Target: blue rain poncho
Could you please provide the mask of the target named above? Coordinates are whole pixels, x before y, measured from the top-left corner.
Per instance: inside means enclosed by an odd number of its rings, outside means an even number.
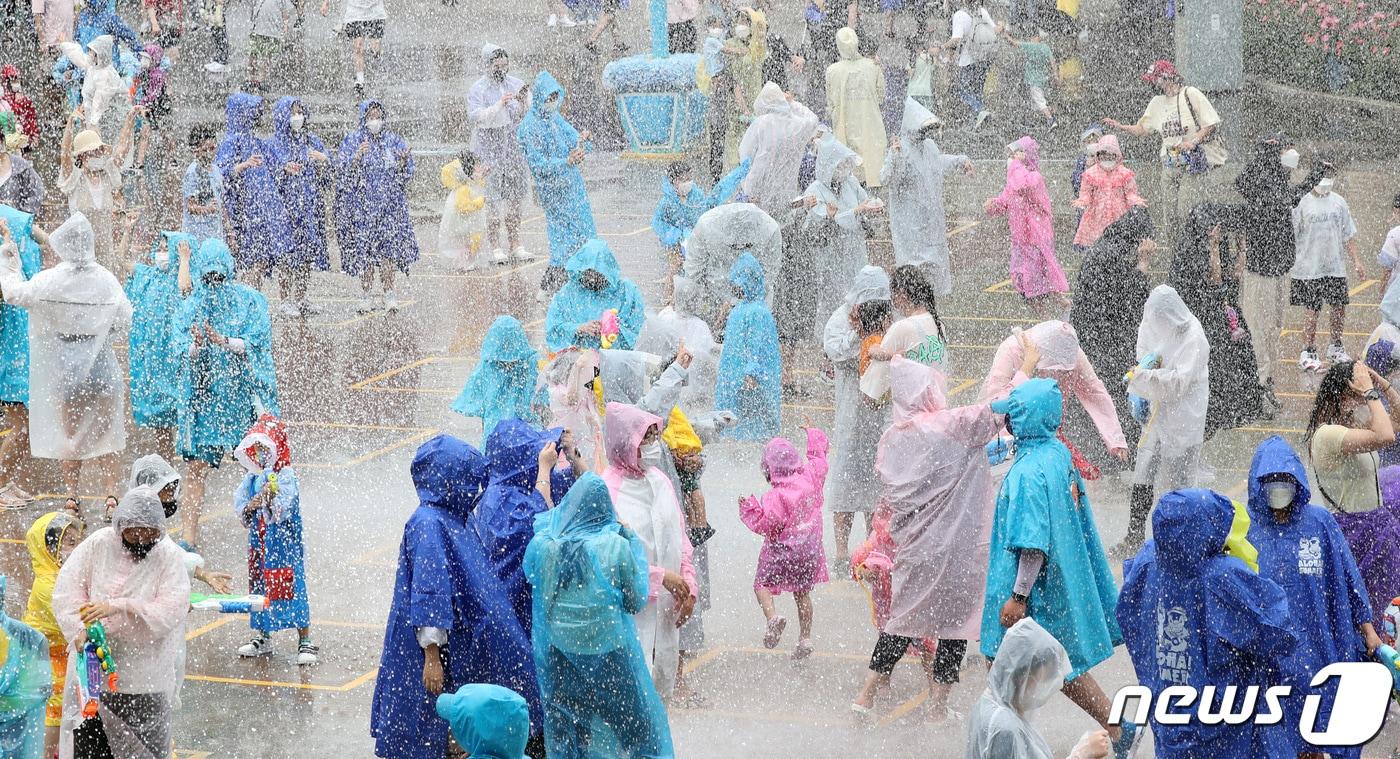
[[[1293,621],[1284,592],[1277,584],[1254,573],[1241,559],[1223,553],[1236,511],[1228,498],[1203,488],[1169,492],[1160,499],[1152,514],[1153,540],[1146,543],[1136,557],[1125,562],[1124,577],[1117,613],[1139,682],[1157,696],[1168,686],[1216,687],[1257,685],[1263,688],[1283,682],[1277,665],[1294,649]],[[1159,757],[1237,757],[1241,759],[1269,759],[1296,755],[1289,730],[1278,726],[1206,724],[1193,717],[1186,725],[1165,725],[1152,720],[1153,741]]]
[[[694,184],[685,199],[681,199],[669,177],[663,177],[661,181],[661,197],[652,219],[652,228],[664,248],[675,248],[690,236],[701,215],[728,200],[736,192],[748,173],[752,160],[744,159],[738,166],[718,181],[708,193]]]
[[[1005,631],[999,619],[1002,606],[1011,596],[1018,569],[1019,551],[1033,549],[1045,554],[1043,567],[1030,594],[1027,613],[1064,645],[1073,667],[1066,681],[1073,680],[1108,658],[1123,639],[1114,615],[1117,594],[1113,577],[1099,538],[1084,482],[1072,464],[1070,450],[1055,436],[1060,425],[1063,405],[1061,391],[1053,379],[1035,378],[1018,385],[1007,398],[992,403],[992,410],[1007,415],[1008,426],[1016,437],[1015,459],[997,496],[990,549],[988,578],[981,627],[981,652],[989,658],[995,658]]]
[[[4,613],[4,602],[7,577],[0,576],[0,647],[0,746],[6,759],[39,759],[43,757],[44,739],[45,705],[52,692],[49,642],[43,634]]]
[[[367,112],[377,106],[387,120],[387,113],[379,101],[367,100],[360,103],[358,126],[343,139],[335,159],[338,176],[335,206],[335,221],[343,271],[356,277],[372,266],[389,262],[407,274],[410,265],[419,259],[419,250],[409,213],[407,187],[414,174],[415,162],[404,139],[385,128],[375,135],[365,125]],[[369,145],[365,155],[357,156],[361,144]]]
[[[333,185],[330,163],[315,161],[309,155],[312,150],[330,157],[322,141],[308,131],[311,119],[306,104],[298,98],[287,96],[278,100],[273,107],[273,134],[266,142],[268,160],[276,179],[288,221],[291,240],[290,248],[277,263],[291,268],[308,267],[323,271],[329,269],[325,207],[323,192]],[[306,118],[300,131],[293,131],[290,123],[293,107],[299,104]],[[289,173],[285,167],[291,163],[301,164],[302,170],[298,173]]]
[[[116,11],[115,4],[104,0],[87,0],[81,6],[76,19],[76,41],[84,47],[98,36],[109,35],[122,42],[130,49],[136,50],[141,47],[137,35]]]
[[[181,455],[204,457],[232,450],[263,411],[279,415],[270,318],[265,297],[256,290],[233,281],[233,259],[226,244],[213,238],[202,243],[190,262],[195,289],[180,307],[172,337],[175,351],[182,357],[179,374],[181,393],[178,444]],[[190,327],[205,324],[221,335],[242,341],[242,350],[238,351],[235,343],[220,347],[207,342],[195,351]],[[223,274],[225,281],[215,284],[205,283],[205,276],[213,273]]]
[[[736,261],[728,278],[741,299],[728,315],[715,392],[715,410],[734,412],[737,422],[723,431],[726,436],[744,440],[767,440],[778,434],[781,420],[781,364],[776,322],[764,299],[766,292],[763,267],[754,256],[745,251]],[[755,387],[747,386],[751,377]]]
[[[1315,690],[1308,687],[1315,672],[1334,662],[1369,660],[1358,627],[1373,620],[1367,590],[1349,547],[1334,517],[1323,507],[1311,504],[1306,468],[1284,438],[1274,436],[1260,443],[1253,457],[1248,481],[1249,541],[1258,551],[1259,575],[1278,584],[1287,596],[1289,627],[1298,640],[1291,656],[1281,662],[1294,694],[1283,702],[1286,715],[1278,729],[1288,728],[1297,741],[1296,752],[1326,752],[1335,757],[1361,757],[1361,747],[1315,747],[1304,742],[1294,729],[1300,723],[1304,697],[1311,692],[1323,694],[1315,725],[1327,725],[1336,696],[1336,679]],[[1277,521],[1265,489],[1265,480],[1288,479],[1298,490],[1285,522]]]
[[[545,330],[546,345],[550,351],[558,351],[573,345],[583,348],[600,348],[598,336],[577,336],[577,330],[582,324],[600,319],[604,311],[615,308],[621,331],[612,348],[623,350],[632,349],[645,319],[644,300],[639,290],[631,280],[624,279],[614,254],[605,242],[595,239],[587,242],[568,262],[566,268],[570,275],[569,281],[553,296],[546,315]],[[607,283],[603,290],[591,290],[582,285],[583,273],[592,270],[606,277]]]
[[[445,693],[437,697],[436,706],[437,714],[448,722],[459,746],[473,759],[523,759],[530,732],[530,717],[525,699],[512,690],[495,684],[466,684],[454,693]]]
[[[572,255],[597,235],[596,227],[579,166],[568,164],[569,152],[581,145],[579,132],[560,114],[557,107],[552,110],[545,105],[550,95],[558,93],[557,103],[562,105],[566,91],[548,71],[540,71],[531,88],[530,109],[518,127],[516,135],[534,182],[536,199],[545,216],[550,249],[549,262],[551,266],[563,267]]]
[[[521,323],[514,317],[504,315],[496,318],[483,339],[479,361],[456,400],[451,405],[452,410],[465,416],[482,418],[483,427],[482,440],[487,439],[500,421],[509,418],[517,418],[533,424],[539,422],[531,406],[536,383],[538,354],[530,344]]]
[[[551,759],[580,759],[599,752],[607,756],[674,757],[666,713],[643,655],[632,616],[648,605],[648,566],[644,547],[636,534],[618,523],[607,485],[597,474],[586,473],[556,508],[539,515],[525,556],[524,571],[534,589],[532,645],[545,711],[545,744]]]
[[[176,348],[175,325],[182,300],[178,284],[178,249],[181,242],[188,243],[194,252],[198,243],[192,235],[167,231],[154,243],[147,260],[136,263],[125,289],[133,309],[132,325],[129,337],[130,380],[132,413],[137,426],[152,428],[175,428],[178,424],[182,396],[180,378],[181,366],[188,362],[188,355]]]
[[[471,683],[494,683],[522,693],[531,705],[533,725],[539,726],[541,717],[528,636],[512,612],[504,589],[495,575],[481,543],[466,523],[480,499],[487,475],[486,458],[469,444],[448,435],[438,435],[421,445],[410,467],[420,503],[404,526],[393,595],[373,697],[370,730],[376,742],[376,756],[398,759],[442,759],[447,745],[448,725],[434,712],[435,699],[423,685],[423,649],[418,631],[430,627],[445,632],[444,693]]]
[[[29,321],[27,309],[0,302],[0,402],[13,403],[27,403],[29,399]],[[41,249],[31,236],[33,216],[7,205],[0,204],[0,216],[7,224],[18,247],[22,273],[25,280],[32,278],[42,267]]]
[[[291,231],[268,144],[254,133],[254,126],[262,112],[264,99],[259,96],[238,92],[229,96],[226,105],[226,134],[216,150],[215,161],[224,179],[223,205],[231,224],[229,236],[237,242],[239,269],[265,269],[282,260],[291,247]],[[256,154],[263,157],[264,163],[237,173],[234,167]]]
[[[485,452],[489,460],[489,483],[469,523],[485,547],[496,575],[505,585],[511,603],[524,629],[528,632],[530,623],[530,591],[521,570],[524,551],[533,534],[535,516],[548,509],[544,499],[536,490],[539,453],[547,443],[559,441],[562,431],[559,427],[541,432],[520,419],[505,419],[500,422],[486,439]],[[572,482],[556,471],[552,476],[551,496],[556,504]]]

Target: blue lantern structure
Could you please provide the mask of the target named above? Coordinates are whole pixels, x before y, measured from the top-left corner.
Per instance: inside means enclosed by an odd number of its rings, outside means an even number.
[[[622,128],[630,146],[623,158],[674,160],[682,157],[703,133],[708,99],[698,88],[697,75],[702,58],[695,54],[670,54],[667,40],[665,0],[650,0],[649,8],[652,49],[649,55],[630,56],[609,63],[603,70],[603,85],[614,94]]]

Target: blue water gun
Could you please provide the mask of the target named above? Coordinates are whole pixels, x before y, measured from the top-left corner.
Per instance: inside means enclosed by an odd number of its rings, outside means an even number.
[[[1151,416],[1151,404],[1149,400],[1130,392],[1128,398],[1131,413],[1134,419],[1141,425],[1145,425]],[[1133,367],[1124,374],[1123,381],[1126,385],[1132,380],[1137,372],[1154,368],[1160,363],[1160,357],[1155,351],[1146,355]]]
[[[215,611],[221,613],[249,613],[266,611],[269,606],[269,600],[264,596],[255,594],[245,595],[208,594],[191,594],[191,608],[200,611]]]
[[[1393,646],[1382,644],[1375,652],[1376,659],[1386,666],[1392,677],[1392,699],[1400,703],[1400,654]]]

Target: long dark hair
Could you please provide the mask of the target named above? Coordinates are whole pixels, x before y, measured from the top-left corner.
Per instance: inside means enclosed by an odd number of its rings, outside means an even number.
[[[903,265],[897,267],[891,280],[891,292],[903,294],[917,305],[926,309],[934,319],[940,341],[946,342],[945,331],[937,310],[935,291],[921,271],[914,265]]]
[[[1309,445],[1316,430],[1323,424],[1337,423],[1342,415],[1342,402],[1351,390],[1351,381],[1356,361],[1347,361],[1335,364],[1327,371],[1320,382],[1303,439],[1305,445]]]

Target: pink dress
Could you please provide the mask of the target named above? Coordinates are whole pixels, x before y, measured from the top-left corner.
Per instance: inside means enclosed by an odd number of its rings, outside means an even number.
[[[1023,137],[1015,143],[1027,153],[1024,161],[1012,160],[1008,166],[1006,184],[1001,194],[992,200],[989,212],[992,216],[1007,215],[1011,240],[1010,277],[1017,291],[1028,300],[1054,293],[1068,292],[1069,286],[1055,254],[1052,208],[1044,178],[1038,170],[1038,144],[1031,137]]]
[[[827,470],[828,439],[820,429],[808,428],[807,433],[807,453],[805,465],[791,443],[784,438],[775,438],[764,448],[763,465],[769,476],[772,487],[761,499],[750,496],[741,503],[740,516],[745,525],[765,539],[759,557],[754,586],[776,594],[784,592],[808,593],[815,585],[829,581],[823,545],[823,491]]]
[[[1111,135],[1103,137],[1096,147],[1096,151],[1112,153],[1119,161],[1111,171],[1106,171],[1095,162],[1091,163],[1082,176],[1080,194],[1074,205],[1084,211],[1073,241],[1075,245],[1087,248],[1097,242],[1106,228],[1124,214],[1132,205],[1145,205],[1145,201],[1139,194],[1134,172],[1122,164],[1117,137]]]

